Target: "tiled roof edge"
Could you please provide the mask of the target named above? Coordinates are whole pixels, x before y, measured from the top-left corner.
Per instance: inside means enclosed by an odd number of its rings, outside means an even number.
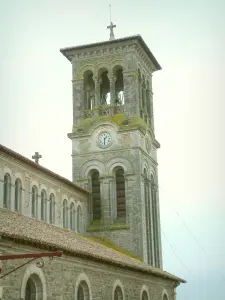
[[[123,268],[153,275],[159,277],[163,277],[170,280],[181,283],[186,283],[186,281],[180,278],[170,274],[162,270],[161,273],[156,270],[155,270],[149,266],[149,270],[140,267],[129,265],[125,263],[120,262],[116,262],[112,260],[102,257],[97,257],[90,253],[85,253],[81,251],[76,250],[72,251],[65,248],[67,247],[63,246],[59,249],[58,245],[51,243],[36,241],[31,240],[33,239],[28,239],[27,240],[25,236],[14,235],[7,233],[0,232],[0,237],[4,238],[5,237],[9,239],[18,241],[25,242],[31,245],[35,245],[37,248],[40,244],[47,249],[51,248],[52,249],[60,250],[69,255],[73,256],[77,256],[83,258],[85,258],[109,264]]]

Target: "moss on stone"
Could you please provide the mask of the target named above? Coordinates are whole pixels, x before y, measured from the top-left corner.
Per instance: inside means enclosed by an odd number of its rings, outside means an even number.
[[[122,248],[116,244],[104,237],[88,236],[84,236],[87,238],[92,240],[96,242],[104,245],[112,249],[128,256],[129,257],[133,258],[139,261],[142,261],[142,259],[135,255],[131,253],[127,250]]]
[[[94,124],[98,124],[104,122],[111,122],[117,125],[122,129],[128,130],[131,129],[136,128],[140,126],[146,129],[148,126],[142,118],[136,115],[133,115],[133,116],[129,118],[124,114],[116,114],[113,116],[104,116],[89,118],[87,118],[83,120],[78,123],[74,124],[73,128],[73,132],[82,131],[87,131],[89,127],[90,127]]]

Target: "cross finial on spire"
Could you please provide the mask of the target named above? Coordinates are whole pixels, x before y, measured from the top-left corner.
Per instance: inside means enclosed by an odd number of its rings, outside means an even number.
[[[106,27],[108,28],[106,29],[110,29],[110,39],[108,40],[114,40],[115,38],[113,30],[114,27],[115,29],[116,25],[112,23],[114,22],[111,21],[111,5],[109,5],[110,9],[110,25]]]
[[[40,152],[35,152],[35,155],[31,156],[33,157],[31,158],[35,160],[35,163],[39,164],[37,163],[39,163],[39,159],[43,157],[38,153]]]

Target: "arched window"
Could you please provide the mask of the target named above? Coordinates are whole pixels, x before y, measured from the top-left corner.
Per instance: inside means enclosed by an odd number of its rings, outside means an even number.
[[[164,294],[163,299],[164,300],[168,300],[168,298],[166,294]]]
[[[125,192],[125,182],[124,175],[124,171],[121,167],[116,170],[116,197],[117,215],[117,219],[123,221],[125,221],[126,217],[126,211]]]
[[[68,228],[68,204],[66,199],[64,199],[63,204],[63,228]]]
[[[82,211],[80,206],[78,206],[77,211],[77,232],[80,233],[82,229]]]
[[[70,229],[73,231],[75,231],[75,206],[73,202],[71,202],[70,207]]]
[[[90,298],[90,294],[89,289],[87,283],[83,280],[82,280],[79,285],[77,291],[77,300],[89,300]]]
[[[37,215],[38,199],[38,190],[36,186],[34,185],[32,188],[32,192],[31,207],[31,213],[32,217],[37,218],[38,214]]]
[[[123,300],[123,294],[121,288],[118,286],[117,286],[114,292],[114,300]]]
[[[151,177],[151,190],[152,208],[152,215],[153,221],[152,219],[153,229],[154,246],[155,262],[155,266],[158,267],[159,267],[159,250],[158,245],[159,241],[158,236],[158,227],[157,220],[158,222],[157,211],[157,204],[156,189],[155,180],[152,174]]]
[[[148,295],[146,291],[143,291],[141,300],[148,300]]]
[[[46,209],[47,197],[46,192],[47,191],[43,190],[41,192],[41,220],[45,220],[46,218]]]
[[[25,296],[25,300],[42,300],[43,298],[43,290],[42,283],[40,279],[37,274],[32,274],[30,278],[28,280],[26,286]]]
[[[53,193],[50,194],[49,210],[49,219],[50,223],[55,223],[55,197]]]
[[[21,210],[22,194],[22,184],[20,179],[18,177],[15,182],[15,203],[13,204],[15,204],[14,208],[15,206],[15,211],[19,211]]]
[[[10,209],[11,203],[11,178],[9,174],[7,172],[4,177],[4,186],[3,203],[3,207]]]
[[[91,173],[91,177],[92,193],[92,204],[93,216],[93,220],[100,220],[101,218],[101,203],[100,188],[99,173],[97,170],[93,170]]]

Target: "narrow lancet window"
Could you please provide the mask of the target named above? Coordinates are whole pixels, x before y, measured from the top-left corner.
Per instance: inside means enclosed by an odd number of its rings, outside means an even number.
[[[43,190],[41,192],[41,220],[45,220],[46,216],[46,204],[47,198],[46,200],[47,196],[46,198],[46,192],[47,191]]]
[[[64,199],[63,204],[63,228],[68,228],[68,204],[66,199]]]
[[[38,198],[38,190],[36,186],[33,186],[32,188],[32,192],[31,207],[31,213],[32,217],[37,218],[37,214]]]
[[[11,203],[11,178],[9,174],[7,174],[9,173],[5,174],[4,179],[4,186],[3,203],[3,207],[8,208],[9,210]]]
[[[19,211],[21,210],[22,194],[22,184],[20,179],[18,177],[15,182],[15,211]]]
[[[54,194],[51,193],[50,195],[49,204],[49,219],[50,223],[54,223],[55,221],[55,199]]]

